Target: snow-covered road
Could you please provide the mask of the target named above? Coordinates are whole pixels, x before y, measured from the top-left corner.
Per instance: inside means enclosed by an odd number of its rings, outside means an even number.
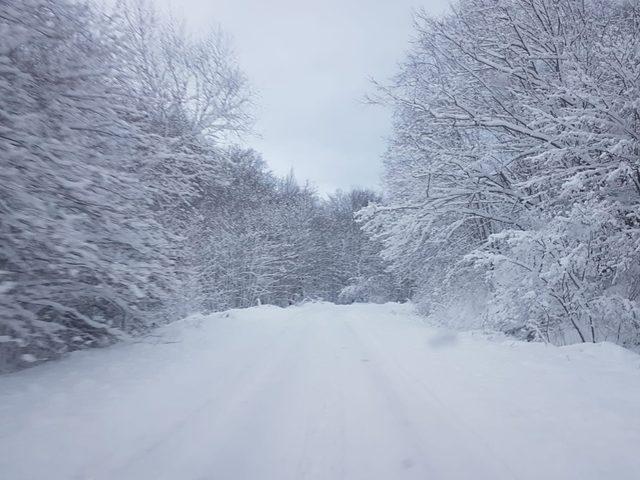
[[[138,342],[96,351],[75,353],[66,359],[0,378],[0,476],[3,480],[82,479],[105,480],[244,480],[547,479],[640,479],[640,357],[609,344],[560,348],[442,332],[425,326],[405,305],[336,306],[320,303],[285,309],[262,307],[184,320]]]

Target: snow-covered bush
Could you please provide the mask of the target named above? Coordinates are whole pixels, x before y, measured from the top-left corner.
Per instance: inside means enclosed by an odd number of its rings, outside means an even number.
[[[489,321],[505,330],[525,328],[535,337],[554,342],[606,340],[636,346],[640,339],[639,304],[633,300],[637,286],[640,262],[639,250],[640,238],[638,230],[627,228],[628,216],[621,215],[614,204],[607,208],[601,203],[593,202],[586,204],[576,204],[565,214],[539,219],[538,228],[525,231],[507,230],[491,237],[485,249],[470,254],[476,265],[486,270],[486,277],[493,288],[488,314]]]

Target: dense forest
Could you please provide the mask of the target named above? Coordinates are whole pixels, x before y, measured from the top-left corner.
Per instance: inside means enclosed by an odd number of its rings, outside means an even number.
[[[177,20],[160,15],[145,1],[119,1],[110,6],[67,0],[0,0],[0,371],[13,370],[83,348],[107,345],[189,314],[265,304],[284,306],[313,299],[347,303],[413,300],[425,315],[456,328],[493,328],[524,339],[561,343],[609,340],[632,348],[640,343],[640,6],[634,1],[598,0],[461,0],[442,18],[417,12],[411,48],[392,82],[382,80],[370,101],[387,105],[393,110],[394,129],[385,158],[384,192],[360,189],[323,196],[292,176],[275,176],[246,139],[252,128],[255,95],[235,58],[227,35],[218,28],[203,36],[190,36]]]
[[[190,37],[176,22],[159,16],[147,1],[119,2],[112,9],[70,0],[0,1],[0,275],[0,370],[12,369],[80,348],[104,345],[188,314],[268,303],[283,306],[310,299],[351,302],[357,300],[400,300],[402,296],[379,255],[380,243],[365,236],[354,220],[354,213],[380,197],[370,190],[357,190],[320,197],[310,186],[298,184],[292,175],[283,179],[271,174],[259,154],[243,145],[243,135],[251,130],[252,92],[232,53],[226,34],[217,29],[200,38]]]
[[[439,19],[418,12],[412,48],[392,84],[382,86],[377,100],[392,105],[396,127],[386,160],[386,204],[362,212],[368,227],[385,245],[383,256],[393,264],[393,270],[416,285],[415,299],[425,311],[451,325],[493,327],[526,339],[563,343],[608,340],[628,346],[640,345],[640,6],[637,1],[595,0],[462,0],[452,7],[452,13]]]

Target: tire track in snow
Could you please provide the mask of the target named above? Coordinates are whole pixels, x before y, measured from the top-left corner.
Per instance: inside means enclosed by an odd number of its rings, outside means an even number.
[[[244,360],[239,368],[232,367],[225,377],[233,379],[232,383],[218,383],[212,394],[204,401],[174,422],[158,437],[134,452],[125,460],[108,470],[104,476],[95,477],[96,480],[103,478],[107,480],[115,478],[137,480],[150,468],[163,463],[163,459],[170,458],[185,452],[180,448],[180,444],[187,444],[195,439],[206,440],[211,432],[233,431],[233,420],[254,397],[258,398],[261,391],[277,371],[282,371],[285,358],[291,357],[290,344],[278,340],[292,334],[291,329],[278,329],[266,329],[270,338],[257,344],[252,342],[245,343],[240,351],[228,360],[236,362],[240,359]],[[213,365],[210,371],[203,367],[202,372],[210,374],[201,378],[201,385],[207,385],[210,379],[230,368],[225,365]],[[154,478],[177,478],[172,476],[164,477],[168,472],[158,472]],[[209,439],[219,443],[219,437]],[[251,355],[259,351],[259,356]],[[95,478],[90,476],[81,478]],[[203,475],[202,479],[209,478]],[[214,477],[218,480],[222,477]]]
[[[492,480],[503,478],[507,480],[516,480],[520,478],[515,472],[488,443],[486,439],[471,426],[467,424],[451,410],[438,394],[427,385],[424,377],[411,375],[399,359],[400,350],[391,350],[377,337],[375,323],[368,323],[368,329],[356,331],[350,323],[350,327],[361,341],[368,344],[368,349],[377,360],[377,368],[371,368],[372,375],[383,377],[389,385],[389,391],[403,406],[404,410],[413,412],[412,420],[423,424],[420,428],[416,428],[416,434],[426,442],[432,442],[433,438],[427,439],[425,435],[434,431],[427,423],[434,423],[433,419],[437,419],[437,430],[448,433],[449,450],[463,456],[468,467],[464,467],[469,471],[464,475],[473,475],[474,479],[486,478]],[[450,465],[433,478],[451,475]],[[426,412],[432,417],[431,421],[425,420]],[[438,435],[438,440],[443,441],[442,436]],[[444,376],[452,373],[444,371]],[[486,477],[481,477],[483,470]],[[397,393],[404,392],[403,396]],[[437,447],[441,449],[442,443]]]

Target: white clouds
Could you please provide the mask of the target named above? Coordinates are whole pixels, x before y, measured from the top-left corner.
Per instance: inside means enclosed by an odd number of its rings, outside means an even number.
[[[311,180],[323,191],[358,185],[377,185],[380,169],[380,157],[385,147],[383,138],[389,131],[389,114],[380,108],[363,106],[360,101],[371,87],[367,78],[385,79],[392,74],[406,47],[411,29],[411,12],[413,7],[421,6],[440,12],[448,2],[444,0],[430,0],[421,5],[409,0],[388,1],[352,0],[326,0],[322,2],[304,2],[289,0],[182,0],[178,5],[174,2],[173,9],[188,20],[191,29],[203,29],[217,22],[231,35],[242,66],[259,96],[257,128],[260,138],[251,139],[252,145],[263,153],[270,166],[279,173],[285,173],[293,167],[298,177]]]

